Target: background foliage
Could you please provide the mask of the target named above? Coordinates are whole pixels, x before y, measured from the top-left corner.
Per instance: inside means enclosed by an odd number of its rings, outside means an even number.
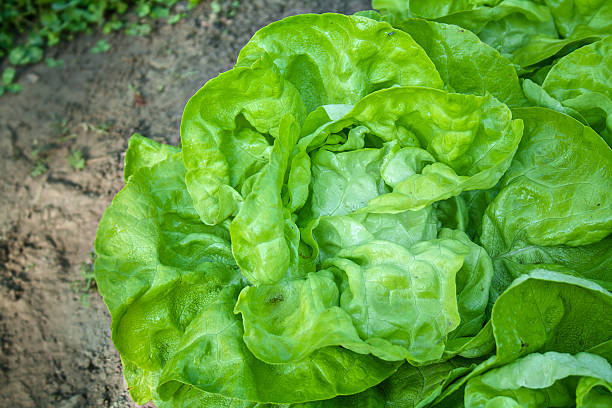
[[[127,35],[146,35],[152,30],[146,19],[167,19],[168,23],[174,24],[185,15],[179,11],[190,9],[201,1],[191,0],[184,2],[185,7],[175,7],[179,0],[142,0],[136,1],[118,0],[2,0],[0,7],[0,58],[3,63],[7,61],[11,66],[27,65],[43,60],[45,47],[53,46],[64,40],[70,40],[78,33],[89,32],[97,26],[106,34],[116,31],[124,30]],[[14,83],[14,68],[9,67],[0,86],[0,94],[6,92],[20,92],[21,86]],[[110,45],[101,39],[92,52],[104,52],[110,50]],[[50,57],[47,62],[50,66],[62,66]]]

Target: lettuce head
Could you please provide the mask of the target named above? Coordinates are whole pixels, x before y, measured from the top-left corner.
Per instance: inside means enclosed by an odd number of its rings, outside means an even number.
[[[264,26],[243,48],[234,67],[207,82],[188,102],[182,118],[180,148],[133,135],[125,157],[125,185],[103,215],[96,237],[95,281],[112,317],[112,339],[120,355],[131,396],[138,405],[154,401],[157,407],[297,408],[372,407],[600,407],[612,405],[612,151],[610,147],[610,37],[606,37],[608,2],[544,1],[441,2],[374,0],[381,13],[298,15]],[[502,37],[528,27],[522,36]],[[558,53],[568,53],[546,70]],[[570,53],[566,46],[586,45]],[[567,13],[571,2],[578,12]]]

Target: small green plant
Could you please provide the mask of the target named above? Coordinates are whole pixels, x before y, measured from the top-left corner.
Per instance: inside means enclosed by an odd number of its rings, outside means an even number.
[[[48,166],[45,161],[41,159],[37,159],[30,173],[31,176],[36,178],[40,176],[48,171]]]
[[[124,23],[116,18],[114,16],[113,20],[106,22],[103,27],[103,32],[104,34],[108,34],[114,31],[118,31],[119,30],[123,27]]]
[[[105,40],[101,38],[91,50],[91,53],[95,54],[102,53],[109,51],[111,49],[111,45]]]
[[[53,68],[60,68],[64,66],[64,60],[62,59],[57,59],[50,57],[45,59],[45,63],[48,67]]]
[[[127,35],[134,36],[144,36],[149,34],[152,30],[152,29],[151,25],[147,24],[131,23],[126,26],[125,32]]]
[[[84,307],[89,307],[89,303],[88,298],[90,290],[95,287],[95,281],[93,263],[95,259],[95,254],[91,253],[89,262],[81,262],[79,270],[80,279],[73,282],[71,286],[74,293],[80,294],[80,300]]]
[[[151,18],[156,19],[168,18],[170,14],[170,10],[169,8],[161,7],[154,7],[151,12],[150,15]]]
[[[180,14],[175,14],[169,17],[168,22],[168,23],[172,25],[175,24],[185,17],[185,13],[178,13]]]
[[[0,86],[0,95],[1,95],[7,92],[12,93],[19,93],[23,89],[22,85],[14,82],[14,80],[16,73],[15,69],[11,67],[7,67],[3,72],[2,77],[2,83]]]
[[[85,159],[81,150],[79,149],[73,149],[67,159],[71,167],[75,170],[81,170],[85,168],[86,164]]]

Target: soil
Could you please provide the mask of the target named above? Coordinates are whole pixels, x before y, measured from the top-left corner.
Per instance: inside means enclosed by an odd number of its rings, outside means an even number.
[[[209,1],[205,1],[174,26],[159,21],[151,34],[144,37],[129,37],[123,34],[83,36],[50,50],[47,55],[64,61],[64,68],[51,68],[41,63],[21,70],[18,78],[25,88],[19,95],[3,95],[0,101],[0,407],[133,407],[122,374],[119,356],[110,339],[110,316],[91,278],[93,243],[97,224],[105,208],[122,186],[123,155],[130,135],[137,132],[162,142],[178,145],[181,113],[186,101],[209,79],[231,67],[240,49],[257,29],[273,21],[299,13],[332,11],[346,14],[369,8],[369,0],[252,0],[243,1],[232,18],[223,18],[211,12]],[[106,38],[113,48],[107,53],[93,54],[89,51],[100,38]],[[225,9],[232,3],[228,0],[219,2]],[[78,152],[82,153],[85,162],[79,163]]]

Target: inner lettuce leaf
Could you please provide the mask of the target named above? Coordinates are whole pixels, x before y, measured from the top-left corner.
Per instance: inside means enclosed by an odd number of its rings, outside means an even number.
[[[281,121],[279,135],[275,140],[268,164],[256,176],[250,193],[246,196],[243,206],[230,224],[232,248],[236,261],[245,277],[254,284],[275,283],[287,275],[296,277],[302,275],[304,271],[299,270],[299,254],[298,250],[300,237],[298,228],[293,221],[289,212],[284,207],[281,195],[290,156],[299,135],[299,128],[290,114]]]
[[[491,96],[452,94],[431,88],[411,87],[396,87],[369,94],[351,108],[320,108],[309,115],[301,131],[294,120],[286,142],[282,136],[276,138],[270,162],[255,176],[251,192],[230,227],[233,253],[245,276],[254,284],[273,284],[314,271],[311,264],[301,261],[312,256],[301,244],[296,226],[303,229],[323,218],[349,215],[353,213],[372,214],[395,214],[421,210],[436,202],[460,194],[463,190],[486,189],[495,185],[509,166],[522,134],[522,121],[512,119],[510,110]]]
[[[437,220],[432,206],[416,211],[407,211],[396,214],[384,214],[359,212],[341,216],[325,216],[316,218],[301,231],[303,240],[307,241],[313,248],[313,255],[320,261],[336,256],[341,249],[364,244],[373,240],[387,240],[406,247],[410,247],[419,242],[434,239],[437,235]]]
[[[304,135],[297,144],[302,153],[319,148],[312,155],[312,171],[305,170],[311,163],[306,155],[292,161],[292,172],[312,175],[312,197],[306,205],[310,207],[308,217],[345,214],[358,209],[365,212],[392,213],[421,209],[433,203],[459,194],[465,190],[493,188],[509,166],[522,134],[522,121],[513,119],[510,110],[491,96],[478,96],[446,93],[440,90],[416,87],[396,87],[373,93],[360,101],[342,118],[322,125],[309,135]],[[371,147],[347,152],[334,153],[324,150],[326,141],[341,137],[345,129],[366,126]],[[335,193],[329,186],[339,186],[342,194]]]
[[[124,189],[116,197],[101,221],[96,242],[96,279],[112,317],[112,338],[122,357],[131,394],[141,404],[153,399],[168,400],[183,384],[195,387],[219,401],[226,399],[255,402],[290,403],[332,398],[342,394],[355,394],[377,384],[395,371],[398,365],[339,348],[324,348],[315,353],[306,361],[293,364],[268,365],[254,358],[242,341],[242,323],[232,310],[244,282],[232,255],[227,222],[213,227],[202,223],[192,203],[184,183],[185,170],[179,153],[170,154],[162,161],[160,152],[173,149],[151,148],[154,142],[143,142],[138,137],[130,143],[131,154],[153,155],[131,163],[141,163],[130,176]]]
[[[612,150],[593,130],[570,117],[544,108],[522,108],[514,110],[514,115],[525,122],[525,134],[510,168],[502,180],[500,192],[487,208],[482,221],[481,243],[494,260],[496,271],[493,283],[493,291],[496,297],[514,278],[504,265],[504,260],[522,263],[556,263],[566,266],[587,277],[598,279],[610,279],[610,239],[605,239],[612,231]]]
[[[457,240],[441,239],[421,242],[409,248],[386,241],[372,241],[366,244],[340,250],[336,257],[326,260],[322,266],[329,268],[310,275],[304,280],[296,280],[272,286],[247,287],[241,294],[235,309],[242,314],[245,330],[245,341],[250,350],[260,359],[273,363],[301,360],[318,348],[337,344],[359,353],[371,353],[385,360],[395,361],[406,360],[420,364],[442,358],[445,336],[457,327],[460,321],[456,297],[455,276],[462,266],[469,249]]]

